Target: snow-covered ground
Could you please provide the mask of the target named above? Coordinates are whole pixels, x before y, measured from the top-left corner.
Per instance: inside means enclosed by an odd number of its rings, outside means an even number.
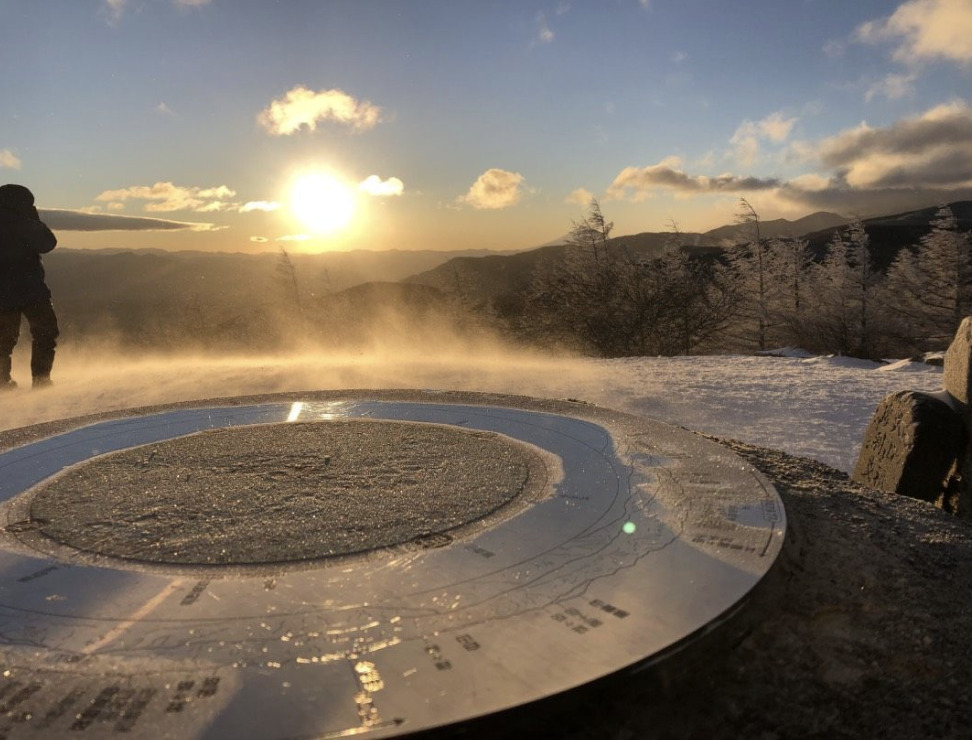
[[[906,361],[887,365],[838,357],[782,357],[720,356],[603,360],[545,358],[496,350],[488,353],[462,352],[439,356],[398,352],[343,355],[307,354],[293,357],[128,359],[62,352],[55,368],[55,387],[37,393],[23,388],[0,395],[0,430],[70,416],[150,404],[249,394],[323,389],[406,388],[485,391],[582,400],[623,411],[657,418],[686,428],[814,458],[843,471],[852,470],[863,432],[878,402],[889,392],[902,389],[933,391],[941,388],[942,369]],[[28,379],[25,355],[20,351],[15,364],[15,378]]]

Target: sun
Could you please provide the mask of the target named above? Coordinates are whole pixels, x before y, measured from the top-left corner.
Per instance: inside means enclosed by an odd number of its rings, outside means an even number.
[[[291,210],[306,228],[317,234],[329,234],[337,232],[347,227],[353,218],[356,205],[354,191],[335,176],[328,173],[316,172],[302,175],[295,180],[290,193],[290,202]]]

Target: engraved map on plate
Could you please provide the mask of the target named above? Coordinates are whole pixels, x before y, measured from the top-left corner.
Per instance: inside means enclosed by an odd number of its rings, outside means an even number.
[[[650,662],[730,612],[767,572],[781,549],[786,520],[779,498],[762,476],[724,448],[675,427],[577,404],[485,397],[454,402],[440,394],[415,392],[407,401],[355,396],[261,401],[250,405],[185,407],[91,423],[0,452],[0,652],[5,670],[0,687],[0,731],[27,737],[93,736],[123,730],[128,737],[343,737],[355,734],[383,737],[454,723],[549,696],[629,667]],[[272,467],[281,455],[262,454],[287,440],[292,427],[302,429],[298,465],[319,466],[302,492],[297,478],[289,494],[310,496],[333,528],[307,525],[305,509],[287,528],[286,510],[260,514],[275,503],[275,488],[262,477],[216,476],[193,489],[192,502],[210,491],[226,507],[225,489],[249,495],[234,539],[211,536],[213,549],[235,541],[247,558],[207,557],[207,541],[195,538],[195,557],[148,558],[136,522],[158,497],[171,519],[187,486],[161,466],[137,472],[172,440],[181,445],[169,465],[180,467],[195,437],[225,430],[259,439],[256,447],[239,442],[241,469],[252,470],[257,457]],[[350,445],[338,450],[334,435],[340,426],[363,451],[396,448],[399,431],[415,442],[413,488],[385,476],[384,488],[349,492],[354,505],[341,506],[340,476],[328,477],[326,458],[366,468]],[[96,528],[99,484],[131,521],[123,546],[111,540],[109,527]],[[466,500],[472,514],[437,521],[437,511]],[[146,536],[146,543],[180,536],[177,516],[167,530]],[[93,504],[82,512],[67,505],[87,491]],[[126,460],[135,467],[108,475],[102,466]],[[264,557],[282,537],[286,558]],[[51,506],[51,490],[76,493]],[[404,513],[409,526],[381,528]],[[218,454],[237,444],[224,435]]]

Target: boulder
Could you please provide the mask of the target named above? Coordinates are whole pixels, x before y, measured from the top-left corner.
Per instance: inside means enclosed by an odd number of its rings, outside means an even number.
[[[964,452],[966,433],[962,416],[947,403],[929,394],[912,391],[900,391],[886,397],[879,405],[866,431],[857,463],[852,475],[854,481],[883,491],[901,494],[934,503],[940,501],[948,487],[951,475]]]
[[[963,405],[967,412],[972,396],[972,317],[966,317],[962,321],[951,344],[946,352],[944,362],[944,388],[952,397]]]

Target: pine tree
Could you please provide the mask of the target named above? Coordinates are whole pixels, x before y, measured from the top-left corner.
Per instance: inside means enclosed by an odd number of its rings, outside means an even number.
[[[846,256],[850,273],[851,301],[857,311],[854,323],[856,343],[852,353],[859,357],[870,358],[875,356],[876,348],[876,328],[875,323],[877,306],[874,299],[879,282],[879,275],[874,269],[870,251],[870,240],[860,219],[856,219],[848,226],[848,238]]]
[[[814,339],[811,349],[868,358],[876,357],[882,347],[877,338],[883,325],[883,316],[879,309],[878,292],[880,277],[873,267],[868,236],[861,221],[857,220],[848,226],[845,234],[835,232],[828,247],[828,255],[814,268],[815,300],[816,304],[808,315],[808,326],[812,326]]]
[[[777,339],[783,343],[800,345],[804,344],[806,337],[807,308],[810,302],[808,281],[812,261],[806,240],[777,238],[770,240],[769,246],[771,279],[776,288],[770,314],[772,323],[776,328]]]
[[[885,300],[894,317],[895,333],[913,350],[939,349],[948,345],[963,317],[972,311],[972,247],[969,232],[959,232],[957,220],[948,206],[941,206],[931,222],[931,231],[914,247],[901,250],[888,270]]]

